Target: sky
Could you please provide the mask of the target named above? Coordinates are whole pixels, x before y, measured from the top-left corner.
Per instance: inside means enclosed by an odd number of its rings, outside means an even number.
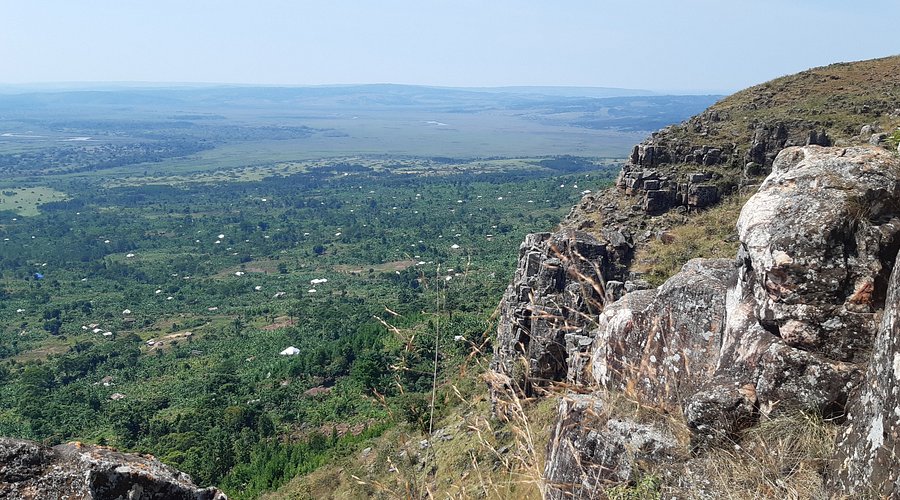
[[[896,0],[851,1],[847,0],[628,0],[320,0],[0,0],[0,83],[13,84],[48,82],[179,82],[293,85],[392,83],[471,87],[521,85],[618,87],[670,92],[726,93],[814,66],[900,54],[899,6]]]

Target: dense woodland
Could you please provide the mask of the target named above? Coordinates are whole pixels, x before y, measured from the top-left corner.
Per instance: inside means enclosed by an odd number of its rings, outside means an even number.
[[[534,169],[505,173],[440,176],[402,175],[347,163],[254,182],[103,188],[89,178],[69,178],[55,187],[69,195],[69,200],[43,204],[35,217],[0,211],[0,434],[54,443],[77,439],[151,453],[192,475],[199,484],[217,484],[236,497],[253,497],[356,447],[399,421],[427,429],[436,344],[439,380],[453,375],[475,348],[487,350],[493,312],[515,266],[516,248],[526,232],[552,229],[583,192],[606,184],[616,169],[583,160],[563,158],[535,162]],[[437,414],[448,398],[437,397]],[[292,346],[296,355],[278,354]]]

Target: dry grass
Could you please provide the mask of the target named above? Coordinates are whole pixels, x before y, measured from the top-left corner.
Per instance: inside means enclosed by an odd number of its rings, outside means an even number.
[[[744,432],[732,449],[716,448],[708,450],[686,464],[684,470],[677,471],[674,480],[666,481],[662,488],[663,497],[696,498],[710,498],[736,500],[764,498],[771,499],[815,499],[827,497],[823,484],[823,474],[833,452],[833,443],[838,426],[815,415],[797,413],[763,421],[759,425]]]
[[[517,416],[507,421],[492,419],[489,397],[484,383],[470,388],[460,388],[457,407],[435,425],[436,431],[430,436],[404,424],[399,424],[368,444],[368,448],[320,468],[309,475],[297,477],[279,490],[263,497],[269,499],[379,498],[384,499],[466,499],[470,498],[538,500],[542,498],[541,479],[549,433],[556,415],[556,402],[554,398],[520,399]]]
[[[743,147],[750,144],[756,124],[804,123],[826,132],[833,139],[849,139],[860,132],[860,127],[865,124],[875,124],[888,131],[893,130],[900,122],[900,117],[894,111],[900,101],[900,81],[895,77],[900,71],[900,55],[864,61],[834,64],[775,79],[735,93],[712,106],[709,111],[728,118],[706,124],[708,128],[698,137],[698,132],[686,127],[678,131],[679,137],[690,143],[726,147],[733,143]]]
[[[642,274],[644,278],[654,286],[658,286],[677,273],[688,260],[699,257],[708,258],[734,258],[737,252],[736,224],[742,207],[749,198],[750,194],[739,194],[727,197],[714,207],[688,216],[687,221],[670,229],[665,235],[652,241],[647,245],[639,249],[634,259],[633,270]]]

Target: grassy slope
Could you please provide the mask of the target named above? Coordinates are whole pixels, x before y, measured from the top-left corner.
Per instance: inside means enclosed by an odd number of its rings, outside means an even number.
[[[711,209],[702,212],[690,214],[659,237],[652,240],[646,245],[638,249],[632,266],[633,270],[642,274],[644,278],[654,286],[658,286],[671,276],[677,273],[686,262],[693,258],[734,258],[738,248],[735,227],[742,207],[749,197],[749,194],[737,194],[728,197]]]
[[[671,138],[697,145],[724,146],[735,144],[743,151],[748,151],[756,127],[780,123],[805,129],[825,130],[830,138],[838,144],[843,141],[868,140],[868,137],[857,138],[861,127],[867,124],[876,125],[882,130],[890,132],[900,124],[900,55],[883,58],[849,63],[839,63],[812,69],[779,78],[745,89],[723,99],[700,114],[681,124],[669,127]]]
[[[805,144],[805,138],[800,135],[808,130],[824,130],[835,145],[869,142],[869,136],[859,134],[863,125],[874,125],[881,131],[894,135],[886,141],[889,147],[896,147],[900,134],[896,132],[900,122],[900,55],[858,62],[833,64],[782,77],[738,92],[720,101],[702,113],[680,124],[668,127],[656,136],[660,142],[727,148],[733,144],[741,153],[749,150],[756,128],[783,123],[789,130],[789,144]],[[734,227],[742,205],[749,193],[738,193],[724,197],[721,204],[705,213],[685,216],[671,212],[657,217],[631,213],[630,206],[637,200],[612,190],[602,194],[606,203],[616,203],[629,218],[626,225],[644,230],[665,231],[673,238],[666,244],[657,238],[638,244],[634,267],[653,284],[659,284],[677,271],[686,260],[696,257],[733,257],[737,247]],[[741,184],[743,162],[703,167],[693,164],[677,164],[666,167],[677,172],[710,171],[721,175],[719,182],[723,187]],[[575,220],[596,220],[595,229],[604,225],[595,213],[576,213]]]
[[[332,462],[307,475],[297,477],[277,491],[262,497],[267,500],[343,498],[485,498],[494,499],[517,498],[528,500],[541,498],[539,485],[551,429],[555,419],[557,398],[553,397],[521,402],[522,414],[510,422],[500,422],[492,417],[487,386],[481,378],[484,368],[479,366],[472,372],[462,372],[441,384],[436,400],[446,402],[434,424],[435,430],[427,447],[423,445],[429,434],[405,424],[396,425],[379,437],[368,442],[366,448]]]
[[[753,123],[762,123],[803,121],[822,127],[835,139],[848,138],[857,135],[862,124],[877,124],[886,130],[900,123],[900,108],[900,55],[858,62],[834,64],[779,78],[735,93],[711,107],[709,111],[726,112],[729,119],[718,122],[713,128],[722,139],[743,143],[748,141],[752,132],[749,128]]]

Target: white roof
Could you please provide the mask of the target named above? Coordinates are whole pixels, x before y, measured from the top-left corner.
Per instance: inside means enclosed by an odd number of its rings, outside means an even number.
[[[287,356],[292,356],[300,354],[300,350],[293,346],[289,346],[289,347],[280,352],[280,355]]]

